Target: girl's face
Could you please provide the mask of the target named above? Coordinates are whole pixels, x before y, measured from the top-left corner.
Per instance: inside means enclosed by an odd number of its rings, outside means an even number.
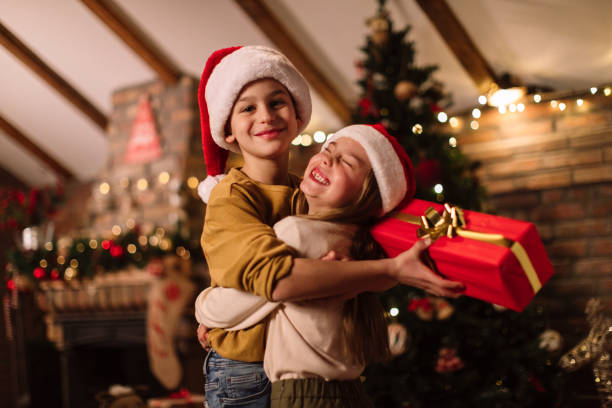
[[[309,206],[309,214],[314,214],[348,205],[351,201],[357,199],[361,191],[366,177],[371,169],[371,165],[365,150],[361,144],[350,138],[342,137],[330,143],[323,150],[311,158],[306,169],[303,180],[300,187],[305,196]]]
[[[226,136],[226,141],[230,143],[237,142],[246,163],[252,159],[276,159],[287,154],[292,140],[296,137],[298,129],[301,123],[297,116],[291,96],[285,87],[275,79],[261,79],[246,85],[239,95],[232,109],[230,119],[230,135]]]

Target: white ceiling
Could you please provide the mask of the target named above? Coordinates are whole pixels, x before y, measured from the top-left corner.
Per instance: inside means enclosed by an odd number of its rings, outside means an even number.
[[[497,75],[508,71],[526,82],[551,86],[558,90],[580,89],[612,80],[612,0],[446,0]],[[111,115],[111,92],[120,88],[153,80],[156,74],[102,23],[87,7],[77,0],[0,0],[0,22],[106,115]],[[91,179],[99,172],[106,159],[107,141],[102,131],[4,48],[0,47],[0,113],[52,157],[74,173],[80,181]],[[239,44],[273,45],[233,0],[114,0],[182,71],[195,77],[199,77],[207,56],[216,49]],[[364,21],[378,9],[376,0],[264,0],[348,102],[353,106],[358,96],[356,62],[368,31]],[[455,104],[450,111],[463,111],[474,104],[478,93],[473,83],[414,0],[388,0],[387,5],[396,30],[411,24],[409,39],[415,41],[417,65],[436,64],[441,68],[435,75],[454,96]],[[56,179],[46,167],[0,131],[0,165],[28,185],[50,184]],[[309,131],[319,130],[334,131],[343,124],[319,96],[314,95],[314,112]]]

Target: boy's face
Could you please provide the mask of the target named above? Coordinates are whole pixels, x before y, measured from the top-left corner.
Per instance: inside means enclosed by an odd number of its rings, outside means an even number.
[[[226,141],[230,143],[237,142],[246,163],[250,158],[261,159],[276,159],[288,154],[291,141],[297,136],[297,132],[302,122],[297,117],[293,101],[289,93],[283,85],[274,79],[260,79],[245,86],[239,95],[232,109],[230,120],[230,135],[226,136]]]
[[[309,214],[315,213],[346,206],[352,201],[357,199],[366,177],[371,169],[371,165],[366,152],[361,144],[350,138],[342,137],[331,143],[323,150],[311,158],[306,169],[300,188],[305,195],[309,205]]]

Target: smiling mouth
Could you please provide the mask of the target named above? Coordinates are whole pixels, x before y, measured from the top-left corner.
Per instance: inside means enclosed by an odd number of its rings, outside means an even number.
[[[316,168],[315,168],[311,171],[310,175],[312,179],[321,184],[326,185],[326,186],[330,184],[329,179],[328,179]]]
[[[273,128],[275,129],[270,129],[260,132],[256,133],[255,136],[267,138],[265,137],[274,137],[284,130],[279,128]]]

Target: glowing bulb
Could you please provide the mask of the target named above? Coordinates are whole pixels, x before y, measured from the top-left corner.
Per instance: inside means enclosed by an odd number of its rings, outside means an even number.
[[[126,226],[130,229],[132,229],[134,228],[136,223],[134,219],[133,218],[129,218],[126,222]]]
[[[136,253],[137,249],[136,245],[132,244],[128,244],[127,249],[128,253],[132,254]]]
[[[188,187],[192,189],[196,189],[198,187],[199,181],[197,177],[193,176],[192,176],[188,178],[187,183]]]
[[[40,267],[45,268],[49,265],[48,264],[46,260],[45,259],[41,259],[39,263]]]
[[[556,108],[557,108],[558,104],[559,103],[555,100],[551,100],[550,103],[551,107]]]
[[[423,133],[423,129],[422,125],[421,125],[417,123],[412,128],[412,132],[415,134],[419,135]]]
[[[144,178],[140,178],[137,182],[137,186],[138,190],[144,191],[145,190],[148,188],[148,181]]]
[[[535,102],[537,103],[541,102],[541,95],[537,94],[536,93],[533,97],[534,101]]]
[[[450,137],[449,140],[449,145],[452,147],[456,147],[457,145],[457,141],[455,137]]]
[[[313,142],[313,137],[308,134],[303,134],[301,140],[301,145],[306,147],[311,145]]]
[[[481,95],[478,97],[478,101],[481,105],[485,105],[487,102],[487,97],[485,95]]]
[[[561,111],[564,111],[566,108],[566,104],[562,102],[561,101],[558,106]]]
[[[322,143],[326,140],[326,136],[325,132],[318,130],[320,131],[316,131],[313,135],[314,141],[318,143]]]
[[[578,106],[582,106],[584,102],[584,100],[582,99],[577,99],[576,103]]]
[[[612,95],[612,89],[609,87],[604,88],[604,92],[603,90],[605,96],[610,96],[611,93]]]
[[[394,307],[389,310],[389,314],[393,317],[397,316],[399,313],[399,309],[395,307]]]
[[[437,116],[438,121],[442,123],[445,123],[447,121],[448,117],[446,113],[444,112],[439,112]]]
[[[328,134],[326,139],[329,140],[334,134],[335,133],[330,133]]]
[[[525,109],[525,105],[523,103],[519,103],[518,105],[517,103],[517,108],[518,112],[523,112]]]
[[[441,194],[443,191],[443,186],[440,184],[436,184],[434,187],[434,192],[438,194]]]
[[[93,239],[92,238],[89,242],[89,247],[92,249],[96,249],[98,245],[98,244],[97,240]]]
[[[502,106],[504,105],[498,107],[498,110],[500,114],[505,114],[507,111],[506,106]]]
[[[292,141],[291,144],[297,146],[299,146],[301,143],[301,135],[297,135]]]
[[[593,95],[597,93],[598,88],[596,87],[591,87],[590,90],[591,94],[593,94]]]
[[[100,193],[104,195],[108,194],[110,190],[110,185],[106,182],[104,182],[100,184],[99,189]]]
[[[121,227],[118,225],[114,225],[111,230],[113,234],[117,236],[121,234]]]
[[[454,128],[458,126],[459,126],[459,120],[455,117],[451,117],[449,120],[449,124]]]
[[[481,113],[480,109],[476,108],[475,107],[472,111],[472,114],[473,118],[477,119],[481,117]]]
[[[78,268],[79,264],[78,260],[74,258],[72,259],[71,259],[69,263],[70,267],[74,268]]]
[[[510,104],[508,108],[510,112],[516,112],[517,109],[516,104],[512,103],[514,104]]]
[[[471,121],[470,125],[471,129],[476,130],[479,128],[479,122],[475,120]]]
[[[160,184],[166,184],[169,182],[170,176],[168,172],[164,171],[165,172],[160,173],[158,177],[158,182],[159,180]]]

